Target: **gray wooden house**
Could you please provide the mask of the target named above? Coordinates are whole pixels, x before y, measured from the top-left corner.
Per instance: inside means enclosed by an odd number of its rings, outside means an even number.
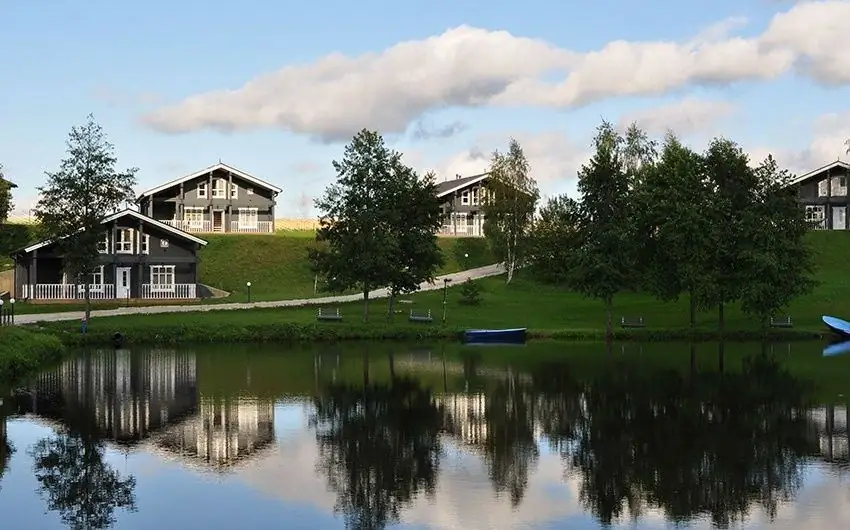
[[[444,220],[442,227],[438,231],[438,235],[446,235],[468,237],[484,237],[484,213],[483,206],[485,202],[487,190],[486,185],[489,172],[462,178],[459,174],[455,179],[439,182],[437,186],[437,195],[443,202],[441,208]]]
[[[847,214],[848,210],[848,179],[850,179],[850,164],[838,160],[797,177],[790,183],[798,188],[798,200],[805,205],[806,219],[812,222],[815,229],[844,230],[848,228]]]
[[[198,233],[221,232],[248,233],[274,233],[274,226],[276,198],[282,189],[229,165],[220,162],[209,167],[142,192],[136,200],[140,212],[163,223],[187,232]]]
[[[103,221],[103,240],[99,247],[101,262],[89,281],[90,298],[94,300],[135,299],[198,299],[198,277],[199,249],[206,244],[204,240],[135,211],[128,209],[108,216]],[[12,253],[15,264],[15,294],[21,300],[78,300],[84,298],[85,288],[68,275],[55,241],[41,241]]]

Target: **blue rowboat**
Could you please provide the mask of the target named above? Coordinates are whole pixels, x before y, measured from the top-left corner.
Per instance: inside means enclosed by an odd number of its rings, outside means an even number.
[[[823,351],[823,356],[833,356],[843,354],[850,352],[850,340],[845,341],[833,343],[826,347]]]
[[[822,318],[823,322],[834,332],[840,336],[850,338],[850,322],[835,317],[823,315]]]
[[[469,344],[524,344],[526,341],[526,336],[527,328],[514,328],[510,329],[476,329],[466,330],[464,334],[465,342]]]

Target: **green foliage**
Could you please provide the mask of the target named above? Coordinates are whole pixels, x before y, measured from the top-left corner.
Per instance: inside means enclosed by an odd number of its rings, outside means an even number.
[[[484,238],[472,238],[443,238],[439,241],[441,245],[450,245],[450,256],[457,265],[456,270],[464,270],[493,264],[496,260],[493,256],[488,241]]]
[[[582,243],[582,216],[579,203],[563,194],[549,199],[541,209],[534,228],[530,257],[530,269],[535,276],[543,282],[568,286],[573,285],[575,279],[577,260]]]
[[[478,284],[475,280],[469,278],[462,283],[460,290],[461,297],[459,302],[464,305],[475,306],[480,305],[482,301],[481,290]]]
[[[12,183],[6,180],[2,164],[0,164],[0,225],[6,222],[9,214],[13,208],[12,195]]]
[[[47,183],[38,189],[41,196],[33,214],[39,222],[43,239],[56,241],[56,249],[63,257],[63,262],[70,277],[82,280],[90,277],[99,260],[98,246],[104,238],[103,218],[133,201],[136,167],[119,173],[116,169],[117,160],[114,147],[107,139],[100,125],[89,115],[85,125],[72,127],[67,142],[67,157],[61,161],[58,171],[46,174]],[[90,312],[89,281],[81,281],[85,284],[86,312]]]
[[[30,225],[12,224],[5,224],[0,226],[0,256],[6,256],[15,250],[25,247],[33,242],[37,239],[36,229]]]
[[[443,259],[438,247],[435,234],[441,223],[441,218],[434,179],[430,175],[421,180],[414,170],[402,163],[401,154],[386,147],[383,139],[377,132],[362,130],[346,147],[343,159],[333,163],[338,175],[337,182],[326,189],[324,196],[316,201],[316,206],[322,213],[316,239],[321,246],[307,249],[315,270],[321,274],[332,291],[357,289],[367,295],[370,290],[389,285],[395,294],[415,290],[420,282],[432,280]],[[368,298],[364,303],[364,318],[368,318]]]
[[[15,326],[2,326],[0,330],[0,382],[14,382],[22,377],[39,369],[46,363],[57,361],[65,350],[61,341],[55,336],[25,329]]]
[[[506,281],[510,282],[517,267],[522,266],[527,258],[530,247],[535,209],[539,198],[539,191],[535,180],[530,174],[530,166],[520,145],[515,139],[511,138],[507,153],[494,152],[492,156],[486,188],[487,192],[484,201],[485,224],[484,231],[496,258],[505,264],[507,272]]]

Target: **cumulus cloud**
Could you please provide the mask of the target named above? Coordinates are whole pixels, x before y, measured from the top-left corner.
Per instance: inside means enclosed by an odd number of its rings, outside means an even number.
[[[272,127],[310,135],[324,141],[346,140],[365,126],[388,134],[401,133],[426,112],[449,107],[474,107],[488,105],[533,105],[567,109],[611,97],[659,95],[695,86],[718,86],[745,80],[769,80],[793,71],[826,85],[850,84],[850,54],[846,54],[846,28],[850,21],[850,3],[838,0],[797,3],[773,17],[763,33],[747,38],[731,34],[747,22],[738,16],[713,24],[686,41],[611,42],[598,50],[580,53],[541,40],[464,25],[425,39],[401,42],[385,50],[354,57],[336,53],[309,64],[293,65],[251,79],[240,88],[199,93],[143,116],[143,123],[163,133],[181,133],[205,129],[228,131]]]
[[[748,150],[753,161],[758,163],[765,158],[771,153],[780,165],[797,174],[803,174],[829,163],[840,159],[846,161],[850,160],[847,151],[848,147],[845,143],[850,136],[850,111],[824,114],[814,120],[811,131],[811,140],[807,146],[801,149],[772,149],[768,146],[757,146]]]
[[[412,133],[412,138],[417,141],[433,139],[442,139],[449,138],[458,134],[466,129],[467,125],[461,122],[457,121],[441,126],[432,126],[425,124],[423,120],[418,120],[415,124]]]
[[[671,130],[680,135],[685,135],[710,132],[715,126],[735,112],[736,106],[729,102],[717,100],[706,100],[694,98],[686,98],[677,102],[657,107],[641,110],[624,116],[619,122],[621,129],[634,122],[651,135],[663,135],[667,130]]]

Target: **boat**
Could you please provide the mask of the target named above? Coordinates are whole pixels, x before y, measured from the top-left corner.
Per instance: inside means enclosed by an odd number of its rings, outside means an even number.
[[[834,332],[840,336],[850,338],[850,322],[839,318],[825,315],[822,318],[823,322]]]
[[[833,356],[843,354],[850,352],[850,340],[845,341],[833,343],[824,348],[823,352],[823,356]]]
[[[467,344],[524,344],[526,341],[526,336],[527,328],[514,328],[510,329],[474,329],[466,330],[464,334],[464,339]]]

